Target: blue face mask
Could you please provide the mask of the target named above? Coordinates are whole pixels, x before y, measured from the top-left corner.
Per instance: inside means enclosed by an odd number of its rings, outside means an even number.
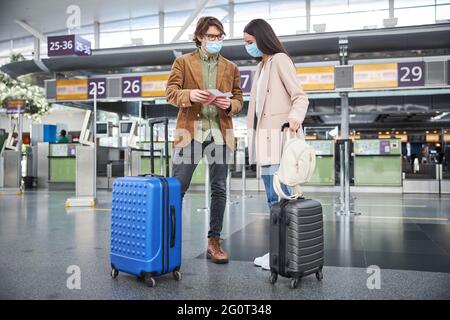
[[[251,55],[253,57],[258,58],[263,56],[263,54],[258,48],[255,42],[251,44],[247,44],[245,47],[249,55]]]
[[[219,53],[222,48],[223,44],[223,41],[208,41],[205,46],[206,51],[211,54],[215,54]]]

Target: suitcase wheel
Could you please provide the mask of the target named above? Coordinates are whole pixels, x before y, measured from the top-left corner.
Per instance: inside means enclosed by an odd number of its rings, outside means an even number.
[[[269,282],[272,284],[275,284],[277,280],[278,276],[278,274],[274,272],[272,272],[269,278]]]
[[[151,274],[144,274],[143,276],[143,280],[145,284],[149,287],[155,287],[156,283],[155,279],[153,278]]]
[[[300,280],[296,278],[292,278],[290,282],[290,288],[293,289],[297,288],[299,281]]]
[[[119,276],[119,271],[113,267],[111,270],[111,276],[113,279],[117,278],[118,274]]]
[[[173,272],[173,276],[176,281],[180,281],[182,279],[182,275],[180,271],[176,270]]]
[[[317,280],[320,281],[323,279],[323,275],[322,270],[318,270],[315,275],[316,275]]]

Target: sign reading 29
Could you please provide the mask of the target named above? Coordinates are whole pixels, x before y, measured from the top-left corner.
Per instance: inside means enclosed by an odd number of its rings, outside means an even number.
[[[420,86],[425,86],[425,64],[422,60],[418,62],[412,62],[398,63],[398,83],[399,87]]]

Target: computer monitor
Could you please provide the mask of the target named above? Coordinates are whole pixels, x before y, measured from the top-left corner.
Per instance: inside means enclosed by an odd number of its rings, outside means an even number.
[[[102,137],[108,137],[109,135],[109,126],[108,122],[97,122],[96,125],[96,133],[97,137],[101,138]]]
[[[132,130],[133,125],[133,121],[120,121],[119,124],[119,134],[122,138],[123,137],[129,136]]]
[[[4,144],[4,148],[9,150],[13,150],[17,151],[18,150],[16,142],[13,136],[14,133],[9,131],[8,136]]]

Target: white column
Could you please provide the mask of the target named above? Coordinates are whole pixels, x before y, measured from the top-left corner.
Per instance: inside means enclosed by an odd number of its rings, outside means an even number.
[[[230,38],[234,38],[235,34],[234,33],[234,25],[235,9],[235,5],[234,0],[230,0],[229,3],[229,12],[228,16],[229,24],[229,36]]]
[[[94,21],[94,49],[99,49],[100,47],[100,23],[98,21]]]
[[[160,13],[159,11],[159,43],[162,44],[164,43],[164,29],[165,13],[161,11]]]

